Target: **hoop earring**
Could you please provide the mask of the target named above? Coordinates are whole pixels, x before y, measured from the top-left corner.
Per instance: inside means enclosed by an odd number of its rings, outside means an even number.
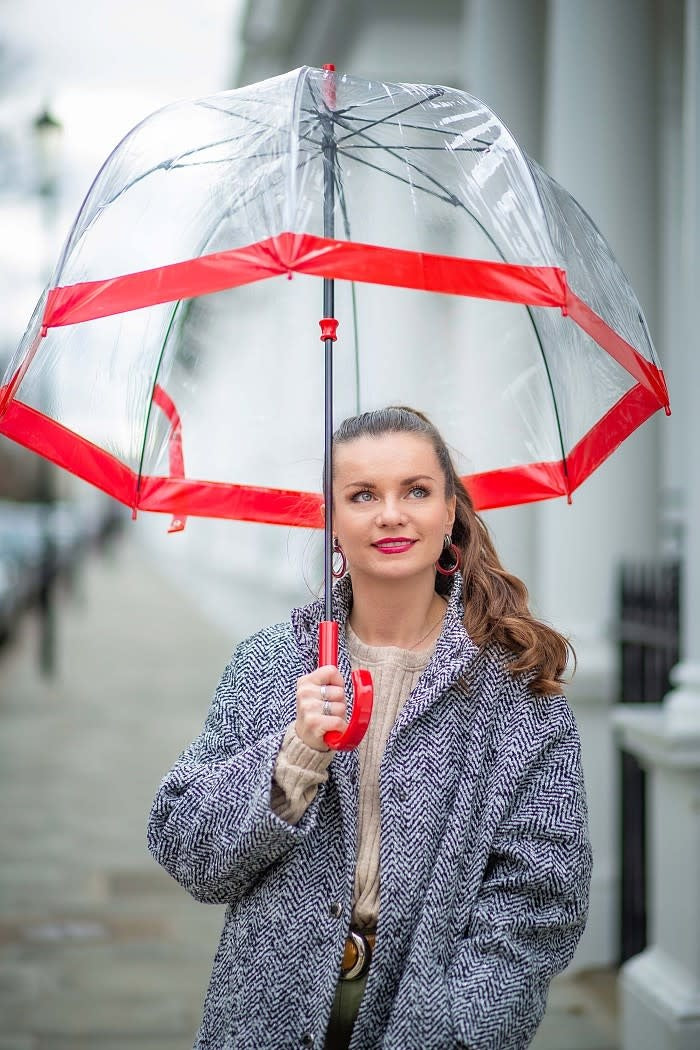
[[[461,566],[461,558],[459,550],[455,544],[453,543],[449,534],[445,534],[443,546],[443,551],[435,564],[435,568],[438,573],[445,576],[453,576]],[[441,563],[441,559],[444,553],[449,551],[453,559],[453,563],[445,568]]]
[[[341,579],[347,573],[347,559],[340,545],[336,536],[333,536],[333,554],[334,560],[336,555],[338,555],[342,561],[338,570],[334,563],[332,570],[332,574],[335,579]]]

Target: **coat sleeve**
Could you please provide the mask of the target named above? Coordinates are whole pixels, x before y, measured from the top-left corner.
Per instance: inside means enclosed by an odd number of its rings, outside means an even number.
[[[216,690],[201,734],[182,754],[161,783],[151,810],[147,834],[148,847],[155,858],[195,899],[208,903],[232,903],[244,895],[266,870],[289,854],[315,826],[319,801],[318,794],[296,826],[280,818],[271,807],[271,789],[274,766],[287,727],[270,731],[265,714],[272,706],[274,688],[279,688],[280,668],[260,634],[239,645]]]
[[[516,757],[524,752],[522,725],[500,757],[501,778],[508,766],[519,765],[521,774],[496,830],[484,876],[463,938],[446,974],[457,1046],[478,1050],[519,1050],[528,1046],[544,1014],[550,979],[569,964],[584,928],[587,915],[592,859],[577,726],[564,698],[530,699],[535,708],[551,703],[551,711],[534,720],[534,732],[541,732],[541,740],[532,747],[524,765]]]

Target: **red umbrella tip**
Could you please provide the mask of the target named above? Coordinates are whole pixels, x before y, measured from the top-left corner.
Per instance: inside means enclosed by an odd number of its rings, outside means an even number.
[[[322,67],[324,71],[329,71],[333,72],[336,68],[334,64],[330,63],[326,64],[325,63]]]

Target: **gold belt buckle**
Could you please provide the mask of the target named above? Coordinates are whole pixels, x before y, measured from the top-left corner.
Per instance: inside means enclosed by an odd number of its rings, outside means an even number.
[[[357,958],[348,970],[341,970],[340,979],[348,981],[358,979],[363,976],[369,965],[371,954],[370,946],[364,936],[358,931],[351,929],[349,933],[349,938],[355,946],[357,953]]]

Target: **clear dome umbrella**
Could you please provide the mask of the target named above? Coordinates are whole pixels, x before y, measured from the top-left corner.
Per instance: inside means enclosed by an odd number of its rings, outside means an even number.
[[[192,514],[321,528],[324,495],[316,490],[323,464],[325,501],[329,506],[333,419],[388,403],[414,404],[434,418],[457,456],[466,485],[479,509],[570,495],[638,425],[669,402],[666,387],[637,298],[599,231],[573,198],[524,153],[491,109],[467,93],[440,86],[382,83],[306,67],[258,84],[163,108],[134,128],[104,163],[72,227],[52,279],[3,378],[0,394],[0,431],[139,510],[171,513],[175,530]],[[227,328],[215,338],[198,338],[191,322],[201,296],[216,298]],[[326,621],[332,622],[330,520],[325,522]]]

